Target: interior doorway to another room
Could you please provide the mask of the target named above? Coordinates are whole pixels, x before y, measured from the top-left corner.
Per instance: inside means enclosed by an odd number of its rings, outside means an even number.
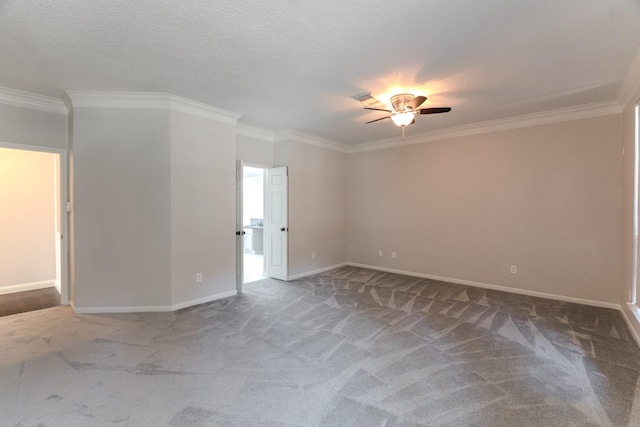
[[[266,170],[264,168],[248,166],[243,166],[243,199],[242,211],[244,238],[243,263],[244,283],[252,282],[266,277],[264,226],[265,222],[264,217],[265,211],[264,196],[265,174]]]
[[[0,259],[6,262],[0,262],[0,316],[35,310],[68,303],[66,260],[66,219],[64,201],[66,197],[66,158],[61,150],[49,149],[0,142],[0,199],[6,202],[7,208],[0,213]]]

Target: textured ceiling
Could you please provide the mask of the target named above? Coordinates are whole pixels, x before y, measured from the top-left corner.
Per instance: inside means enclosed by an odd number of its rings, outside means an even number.
[[[29,0],[0,0],[0,86],[61,98],[65,90],[100,90],[168,92],[243,114],[239,122],[276,132],[290,128],[346,144],[353,144],[396,136],[400,130],[387,120],[367,125],[363,124],[384,114],[365,111],[351,96],[367,91],[382,99],[395,92],[408,91],[429,96],[423,107],[450,106],[452,113],[419,117],[407,132],[416,133],[614,99],[640,44],[640,0],[539,0],[535,1],[491,0],[335,0],[309,1],[295,0],[215,2],[208,0]]]

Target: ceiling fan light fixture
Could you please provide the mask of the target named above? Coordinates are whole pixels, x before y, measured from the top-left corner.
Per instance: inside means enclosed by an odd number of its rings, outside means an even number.
[[[404,113],[400,113],[392,115],[391,118],[395,125],[400,127],[409,125],[413,121],[415,117],[415,113],[413,112],[402,112]]]

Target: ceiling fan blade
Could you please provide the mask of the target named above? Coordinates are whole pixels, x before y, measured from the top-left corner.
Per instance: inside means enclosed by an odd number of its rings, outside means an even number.
[[[414,110],[418,108],[419,106],[425,102],[427,98],[424,96],[418,96],[410,100],[407,104],[407,106]]]
[[[408,124],[411,125],[412,125],[416,123],[414,118],[411,123]]]
[[[364,107],[364,109],[377,111],[381,111],[390,112],[388,113],[394,112],[391,110],[378,108],[368,107]]]
[[[440,107],[436,108],[427,108],[421,109],[419,110],[420,114],[430,114],[445,113],[451,111],[451,108],[447,107]]]
[[[360,102],[366,106],[369,107],[383,107],[384,105],[382,102],[375,98],[371,96],[371,93],[367,92],[368,93],[363,93],[356,95],[355,94],[352,98]]]
[[[367,124],[379,121],[385,119],[392,117],[390,116],[387,116],[374,120],[364,123]]]

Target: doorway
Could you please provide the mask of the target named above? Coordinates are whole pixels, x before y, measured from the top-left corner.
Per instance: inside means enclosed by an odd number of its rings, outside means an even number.
[[[0,258],[7,262],[0,270],[0,315],[6,315],[69,303],[67,276],[67,255],[66,232],[67,226],[66,201],[66,150],[0,142],[0,198],[12,209],[5,209],[0,214],[1,233],[3,237],[0,247]]]
[[[242,208],[243,228],[244,234],[243,255],[244,283],[248,283],[266,278],[265,249],[266,249],[264,232],[265,216],[265,201],[264,197],[265,187],[265,177],[266,169],[259,167],[243,165],[243,199]]]
[[[242,160],[238,160],[236,170],[236,227],[235,231],[236,241],[236,289],[238,293],[243,293],[243,284],[263,278],[270,278],[288,281],[288,167],[269,168],[255,165],[245,165]],[[245,259],[253,263],[255,269],[246,274],[249,279],[245,281]],[[248,196],[244,198],[245,186],[245,175],[248,179]],[[245,239],[249,249],[244,251]],[[247,230],[251,231],[251,236],[247,237]],[[260,245],[262,245],[262,254],[260,254]],[[252,257],[252,255],[261,255],[261,257]],[[252,169],[247,169],[245,174],[245,166]],[[245,202],[248,206],[245,210]]]

